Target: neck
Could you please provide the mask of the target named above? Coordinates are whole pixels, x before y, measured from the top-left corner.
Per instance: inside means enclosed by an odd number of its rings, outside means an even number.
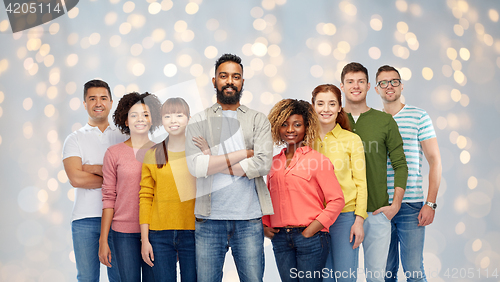
[[[168,146],[168,150],[174,152],[180,152],[185,151],[185,142],[186,138],[185,134],[181,134],[179,135],[170,135],[169,137]]]
[[[109,125],[108,119],[101,121],[92,120],[89,116],[88,123],[89,125],[93,127],[98,127],[101,132],[104,132],[105,130]]]
[[[131,134],[130,138],[126,141],[127,144],[133,148],[142,148],[148,143],[152,141],[149,138],[148,134],[141,134],[135,135],[137,134]]]
[[[321,140],[323,140],[326,134],[331,131],[335,128],[337,123],[335,122],[331,123],[325,123],[327,124],[320,123],[320,134]]]
[[[235,104],[222,104],[218,99],[217,102],[218,103],[221,105],[222,109],[223,110],[227,110],[236,111],[240,105],[240,103],[238,102]]]
[[[285,152],[287,156],[293,156],[296,150],[301,147],[304,146],[303,142],[300,142],[292,145],[288,145],[287,148],[286,152]]]
[[[398,98],[398,100],[391,102],[385,102],[384,100],[384,110],[385,112],[390,114],[393,116],[399,112],[404,106],[404,105]]]
[[[362,113],[366,112],[371,109],[368,107],[365,100],[359,103],[355,103],[349,102],[346,98],[346,104],[344,108],[344,111],[348,112],[346,113],[351,113],[351,115],[358,116]]]

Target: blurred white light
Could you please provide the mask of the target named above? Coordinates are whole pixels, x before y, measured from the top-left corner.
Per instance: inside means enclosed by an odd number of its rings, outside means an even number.
[[[154,2],[149,5],[148,10],[149,13],[154,15],[159,13],[160,12],[162,8],[160,3],[156,2]]]
[[[112,25],[117,21],[118,17],[118,15],[114,12],[112,11],[107,13],[104,19],[106,25]]]
[[[261,57],[265,55],[266,55],[267,51],[267,46],[262,43],[261,43],[258,42],[253,44],[251,49],[252,49],[253,54],[255,54],[257,56]]]
[[[135,3],[132,1],[128,1],[124,3],[123,8],[123,12],[127,13],[131,13],[135,8]]]
[[[185,10],[187,14],[192,15],[198,12],[199,8],[198,4],[194,3],[195,2],[191,2],[186,5]]]
[[[368,52],[370,57],[371,58],[375,60],[379,59],[381,56],[381,52],[379,48],[374,46],[375,47],[371,47]]]
[[[204,54],[208,59],[212,59],[216,57],[218,53],[218,51],[216,47],[214,46],[209,46],[204,49]]]
[[[33,100],[30,98],[25,98],[23,101],[23,108],[28,111],[29,110],[32,108],[33,104]]]
[[[165,76],[170,77],[174,77],[177,72],[177,68],[175,64],[167,64],[164,68],[164,72]]]
[[[78,110],[81,104],[80,99],[78,97],[74,97],[71,99],[69,104],[71,109],[75,111]]]

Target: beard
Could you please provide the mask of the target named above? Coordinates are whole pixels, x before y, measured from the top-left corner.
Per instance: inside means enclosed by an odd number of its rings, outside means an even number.
[[[236,104],[240,101],[242,94],[243,88],[238,91],[235,91],[233,95],[229,96],[224,94],[224,90],[230,87],[234,89],[235,89],[235,86],[227,85],[226,85],[221,88],[221,90],[217,89],[216,92],[218,101],[223,104],[232,105]]]

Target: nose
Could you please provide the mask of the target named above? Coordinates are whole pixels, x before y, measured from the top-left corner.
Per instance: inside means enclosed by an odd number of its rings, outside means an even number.
[[[287,127],[287,133],[293,133],[294,132],[294,128],[293,124],[289,124]]]

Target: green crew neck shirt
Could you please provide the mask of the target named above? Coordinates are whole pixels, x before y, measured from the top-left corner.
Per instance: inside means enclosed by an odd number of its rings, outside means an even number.
[[[371,108],[367,112],[361,113],[356,123],[350,113],[348,113],[350,124],[353,132],[359,135],[364,145],[366,164],[366,172],[368,196],[367,212],[372,212],[381,207],[389,205],[389,196],[387,190],[387,157],[388,155],[394,169],[394,186],[406,189],[406,185],[408,174],[408,169],[404,152],[402,139],[397,124],[390,114],[386,113]]]

